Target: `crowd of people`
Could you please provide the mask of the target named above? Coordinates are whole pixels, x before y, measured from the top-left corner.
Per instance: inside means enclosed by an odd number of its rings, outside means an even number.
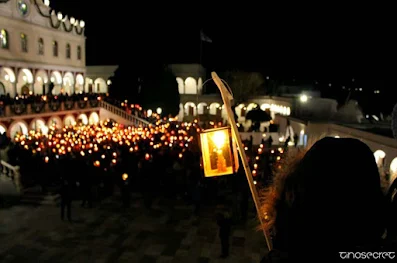
[[[117,191],[121,193],[121,205],[130,207],[130,192],[141,192],[145,208],[151,209],[155,197],[183,199],[195,205],[194,213],[199,216],[201,205],[219,202],[217,217],[222,247],[222,258],[229,255],[229,239],[233,223],[247,220],[251,193],[241,164],[238,173],[232,176],[205,178],[201,166],[201,155],[198,138],[201,128],[197,122],[187,123],[165,121],[146,128],[126,127],[109,121],[91,125],[78,125],[58,130],[52,126],[47,135],[32,131],[27,135],[18,135],[13,142],[4,135],[0,138],[1,158],[11,164],[20,166],[24,187],[39,184],[45,192],[56,188],[61,194],[61,218],[72,220],[71,201],[79,198],[82,206],[92,207],[101,200]],[[262,213],[265,231],[272,233],[274,248],[262,261],[267,262],[304,262],[309,259],[318,261],[324,258],[334,261],[339,260],[341,251],[394,251],[397,246],[393,242],[397,235],[396,226],[396,183],[392,184],[387,193],[382,192],[379,173],[371,150],[363,143],[355,139],[326,138],[319,140],[307,151],[299,150],[289,155],[288,144],[278,148],[273,146],[271,141],[264,141],[256,148],[250,139],[244,142],[245,149],[255,182],[263,191]],[[229,187],[234,198],[231,203],[219,197],[219,191]],[[132,106],[126,102],[111,101],[127,111],[133,108],[142,113],[140,106]]]

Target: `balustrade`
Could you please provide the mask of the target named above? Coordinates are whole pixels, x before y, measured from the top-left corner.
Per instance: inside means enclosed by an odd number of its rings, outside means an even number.
[[[0,166],[0,172],[1,170],[0,176],[5,176],[5,177],[13,182],[18,193],[21,193],[22,187],[21,187],[20,168],[19,166],[13,166],[10,164],[2,160],[1,159]]]
[[[99,106],[111,112],[112,113],[117,115],[129,121],[134,123],[135,126],[148,126],[150,123],[147,121],[143,119],[128,113],[125,111],[119,108],[104,101],[100,101],[99,104]]]

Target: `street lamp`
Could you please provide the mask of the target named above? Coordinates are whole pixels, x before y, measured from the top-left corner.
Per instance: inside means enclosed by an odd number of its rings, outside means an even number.
[[[147,112],[147,117],[150,117],[152,115],[153,111],[150,109],[148,109]]]
[[[161,115],[162,111],[162,107],[161,109],[160,107],[156,109],[157,114]]]
[[[304,94],[300,96],[300,101],[304,103],[308,101],[308,96]]]

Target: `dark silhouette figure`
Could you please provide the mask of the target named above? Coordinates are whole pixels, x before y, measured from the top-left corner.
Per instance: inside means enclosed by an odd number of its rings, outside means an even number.
[[[84,207],[85,207],[87,204],[89,208],[91,208],[93,207],[92,202],[91,183],[88,178],[84,178],[82,182],[81,188],[82,190],[82,202],[81,206]]]
[[[290,142],[291,138],[289,135],[284,144],[284,148],[288,148],[288,143]]]
[[[248,142],[248,147],[251,152],[253,149],[253,137],[254,136],[250,135],[250,138]]]
[[[298,145],[298,140],[299,138],[297,134],[295,134],[294,137],[294,146],[297,147]]]
[[[87,204],[89,208],[92,208],[92,181],[91,183],[92,178],[88,175],[90,171],[91,170],[87,169],[88,165],[89,164],[82,161],[81,161],[77,163],[79,164],[82,171],[84,171],[84,174],[82,174],[81,186],[82,202],[81,206],[84,207],[85,207]]]
[[[54,88],[54,83],[52,82],[50,82],[48,90],[48,95],[51,95]]]
[[[267,141],[268,143],[268,148],[270,149],[272,146],[273,140],[271,135]]]
[[[387,195],[387,199],[390,204],[390,205],[388,209],[388,221],[387,236],[389,240],[397,240],[397,224],[396,226],[397,218],[397,179],[395,179],[391,185],[388,191]]]
[[[71,188],[70,183],[66,180],[64,179],[62,184],[61,193],[61,219],[64,220],[65,210],[66,207],[67,218],[71,223],[71,205],[72,199]]]
[[[284,260],[272,258],[272,253],[261,262],[318,262],[325,258],[327,262],[341,262],[340,251],[390,251],[381,249],[382,236],[385,232],[386,224],[386,201],[381,190],[379,171],[371,150],[367,145],[357,139],[338,139],[329,137],[317,141],[301,160],[295,160],[287,165],[289,171],[279,172],[268,190],[263,193],[264,202],[262,208],[268,217],[265,224],[267,230],[275,229],[275,235],[273,240],[274,250],[282,253]]]
[[[229,256],[229,246],[230,248],[229,242],[231,231],[231,221],[230,214],[226,211],[224,207],[222,206],[220,211],[217,214],[217,223],[219,227],[219,235],[221,243],[221,247],[222,253],[220,257],[225,258]]]
[[[243,222],[246,222],[248,216],[249,200],[250,194],[248,186],[248,182],[245,181],[246,184],[242,186],[241,195],[241,201],[240,205],[241,213],[241,218]]]
[[[130,198],[131,200],[130,193],[130,188],[129,179],[126,179],[122,181],[121,192],[123,205],[127,208],[130,207]]]
[[[152,182],[152,178],[154,169],[153,165],[153,161],[154,160],[151,159],[147,160],[141,160],[140,165],[140,174],[142,193],[145,207],[148,209],[151,209],[154,197],[153,194],[153,189],[151,184]]]

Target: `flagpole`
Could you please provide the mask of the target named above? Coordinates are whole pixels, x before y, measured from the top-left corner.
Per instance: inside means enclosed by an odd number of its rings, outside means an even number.
[[[199,35],[200,42],[200,46],[199,63],[199,70],[201,69],[202,63],[202,49],[203,44],[202,35],[202,28],[200,31],[200,37]],[[198,114],[199,94],[199,88],[197,84],[196,89],[196,110],[198,121],[198,123],[200,123],[199,112]]]
[[[202,42],[203,42],[202,37],[202,30],[200,30],[200,39],[199,37],[200,41],[200,56],[199,60],[200,66],[202,63],[202,45],[203,47]]]

